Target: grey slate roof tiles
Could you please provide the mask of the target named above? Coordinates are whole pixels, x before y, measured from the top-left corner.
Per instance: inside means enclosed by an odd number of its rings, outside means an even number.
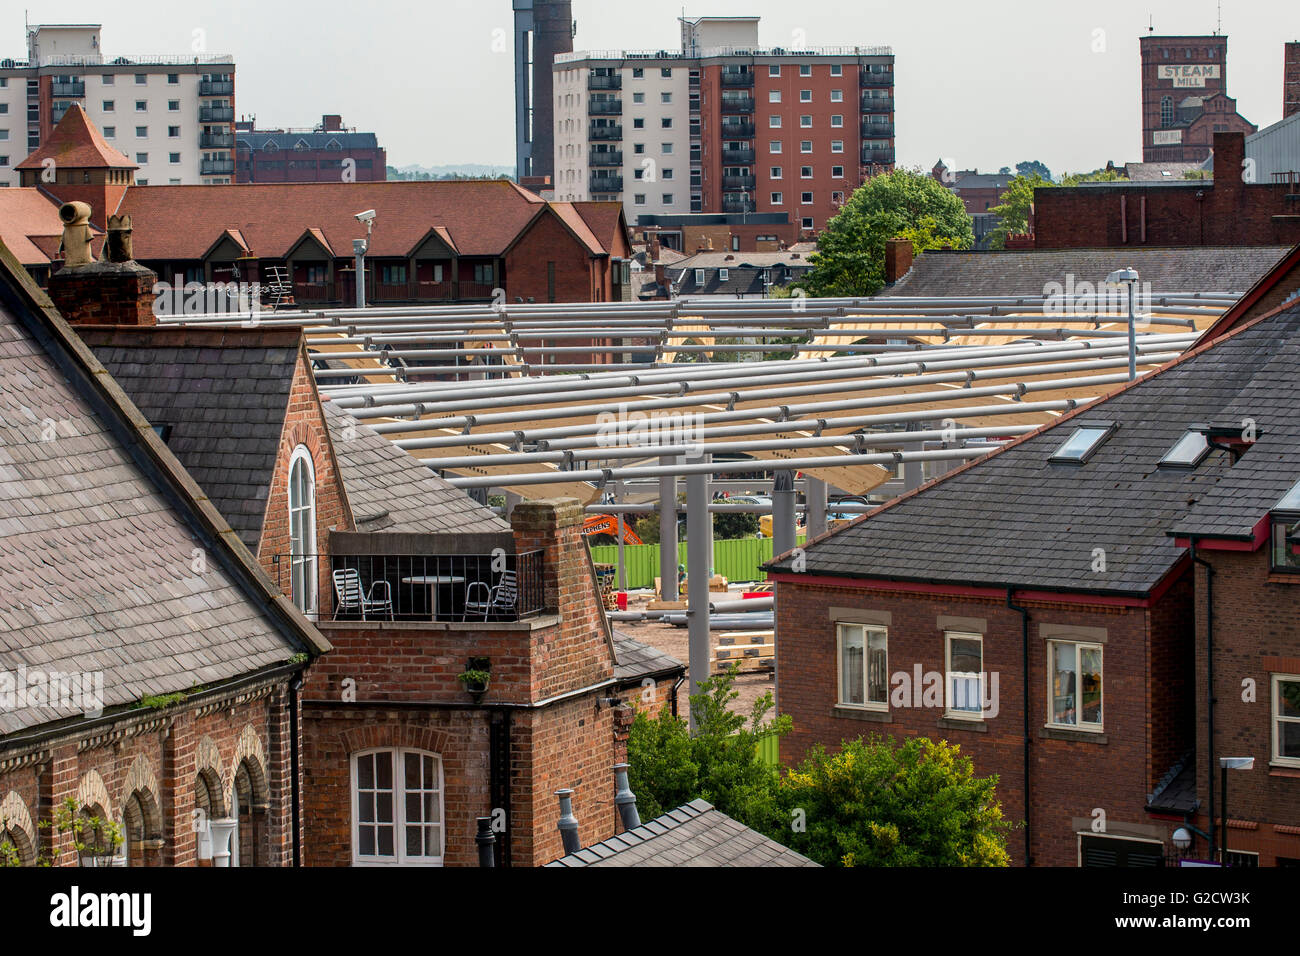
[[[21,668],[79,673],[102,672],[104,708],[130,704],[145,696],[174,692],[233,678],[287,660],[298,651],[210,555],[201,575],[190,568],[198,543],[186,523],[127,454],[105,424],[7,307],[0,306],[0,671],[15,676]],[[83,708],[23,706],[0,710],[0,734],[83,715]]]
[[[1038,432],[807,546],[806,573],[995,587],[1016,586],[1080,592],[1146,595],[1186,552],[1170,534],[1248,533],[1300,476],[1300,403],[1295,400],[1296,371],[1300,368],[1300,304],[1203,349],[1055,425]],[[1193,423],[1241,422],[1255,420],[1259,439],[1234,466],[1229,452],[1213,449],[1195,469],[1160,468],[1157,463]],[[1080,422],[1092,420],[1113,421],[1119,428],[1081,465],[1052,463],[1049,458]],[[1097,548],[1104,550],[1105,571],[1096,570]],[[789,570],[791,558],[786,555],[772,566]]]
[[[621,681],[637,681],[644,677],[651,677],[678,672],[684,672],[685,664],[673,657],[622,632],[615,630],[614,635],[615,660],[614,677]]]
[[[617,867],[646,866],[741,867],[770,866],[815,867],[817,863],[724,815],[705,800],[696,799],[636,828],[547,864],[552,867],[610,866]]]

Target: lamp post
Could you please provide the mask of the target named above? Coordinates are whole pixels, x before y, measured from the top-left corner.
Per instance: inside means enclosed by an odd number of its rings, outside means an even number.
[[[1138,272],[1130,267],[1112,272],[1107,276],[1107,283],[1111,284],[1127,286],[1128,294],[1128,331],[1129,353],[1129,381],[1136,380],[1136,328],[1135,305],[1135,291],[1139,276]]]
[[[373,226],[376,216],[375,210],[371,209],[355,214],[356,221],[365,223],[367,230],[366,239],[353,239],[353,249],[355,262],[356,288],[356,309],[362,309],[366,306],[365,291],[365,283],[364,260],[373,231]]]
[[[1227,783],[1229,770],[1252,770],[1254,763],[1254,757],[1221,757],[1219,762],[1221,774],[1220,815],[1220,865],[1227,866]]]

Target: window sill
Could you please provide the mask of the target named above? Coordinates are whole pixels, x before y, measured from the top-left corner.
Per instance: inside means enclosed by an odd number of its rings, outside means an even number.
[[[1298,779],[1300,779],[1300,767],[1293,766],[1275,763],[1270,763],[1268,772],[1269,776]]]
[[[968,718],[948,716],[938,718],[937,725],[940,729],[957,730],[963,730],[984,733],[988,733],[988,726],[983,718]]]
[[[1300,573],[1292,572],[1282,572],[1272,569],[1266,579],[1266,583],[1273,584],[1300,585]]]
[[[1104,744],[1108,743],[1108,736],[1102,731],[1073,730],[1053,727],[1042,727],[1038,730],[1040,738],[1064,741],[1086,742]]]
[[[892,714],[888,711],[864,709],[837,705],[833,709],[833,716],[840,718],[872,722],[892,723]]]

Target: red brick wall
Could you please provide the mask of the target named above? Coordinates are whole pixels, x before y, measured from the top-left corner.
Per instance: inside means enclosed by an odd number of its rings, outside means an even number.
[[[783,762],[793,764],[816,742],[833,748],[843,740],[872,734],[944,738],[972,757],[979,775],[999,775],[997,791],[1006,819],[1021,823],[1025,814],[1023,749],[1024,713],[1021,617],[999,600],[782,582],[777,585],[777,696],[780,712],[792,715],[794,728],[781,747]],[[1090,830],[1096,808],[1105,811],[1108,833],[1165,837],[1168,826],[1148,819],[1144,809],[1147,795],[1168,766],[1157,769],[1148,741],[1148,612],[1143,609],[1021,602],[1029,608],[1029,715],[1032,782],[1030,849],[1035,865],[1076,865],[1078,832]],[[894,707],[880,715],[837,710],[837,668],[831,606],[890,613],[888,672],[943,672],[946,664],[942,616],[984,619],[984,671],[998,678],[997,715],[975,725],[943,719],[942,707]],[[1107,640],[1103,660],[1104,734],[1051,735],[1044,728],[1047,715],[1047,652],[1042,623],[1104,628]],[[1176,603],[1187,599],[1181,591],[1158,608],[1162,646],[1176,643]],[[1024,830],[1010,834],[1007,847],[1015,865],[1024,865],[1026,854]],[[1178,748],[1161,737],[1162,754]],[[1160,712],[1181,705],[1159,703]]]
[[[1300,579],[1290,575],[1270,575],[1267,547],[1253,553],[1198,551],[1214,568],[1215,745],[1213,758],[1216,827],[1221,808],[1220,778],[1216,760],[1226,755],[1255,757],[1254,769],[1228,772],[1229,849],[1259,852],[1261,865],[1274,865],[1278,856],[1300,860],[1300,769],[1271,766],[1271,673],[1300,673]],[[1207,631],[1206,570],[1198,567],[1196,662],[1197,791],[1204,808],[1199,826],[1207,827],[1209,757],[1206,694],[1207,666]],[[1253,681],[1254,701],[1248,701],[1245,681]]]
[[[548,212],[541,215],[505,256],[506,289],[508,301],[521,297],[526,301],[531,297],[538,303],[546,303],[548,299],[548,262],[555,265],[555,302],[585,302],[596,301],[597,284],[594,263],[586,249],[561,222],[555,214]]]

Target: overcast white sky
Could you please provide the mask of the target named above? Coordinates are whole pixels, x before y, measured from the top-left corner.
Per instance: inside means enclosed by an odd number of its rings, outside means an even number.
[[[1208,34],[1216,29],[1216,0],[1097,0],[1062,4],[1059,0],[798,0],[712,0],[686,5],[688,15],[761,15],[760,40],[765,46],[789,45],[797,30],[813,45],[891,45],[897,57],[897,142],[899,163],[929,168],[938,157],[950,157],[959,167],[992,170],[1026,159],[1041,159],[1057,174],[1140,158],[1138,36],[1146,32],[1150,14],[1158,34]],[[251,0],[131,0],[127,3],[67,0],[28,8],[30,22],[101,22],[106,54],[188,52],[196,29],[206,30],[207,50],[237,57],[237,110],[267,125],[312,126],[323,113],[342,113],[345,123],[377,132],[392,165],[513,164],[512,14],[509,0],[255,2]],[[1262,127],[1280,119],[1282,43],[1300,38],[1300,4],[1292,0],[1223,0],[1222,23],[1229,40],[1228,82],[1242,115]],[[679,4],[618,0],[573,0],[577,49],[674,49],[679,47]],[[0,56],[25,54],[22,7],[7,3],[0,17]]]

